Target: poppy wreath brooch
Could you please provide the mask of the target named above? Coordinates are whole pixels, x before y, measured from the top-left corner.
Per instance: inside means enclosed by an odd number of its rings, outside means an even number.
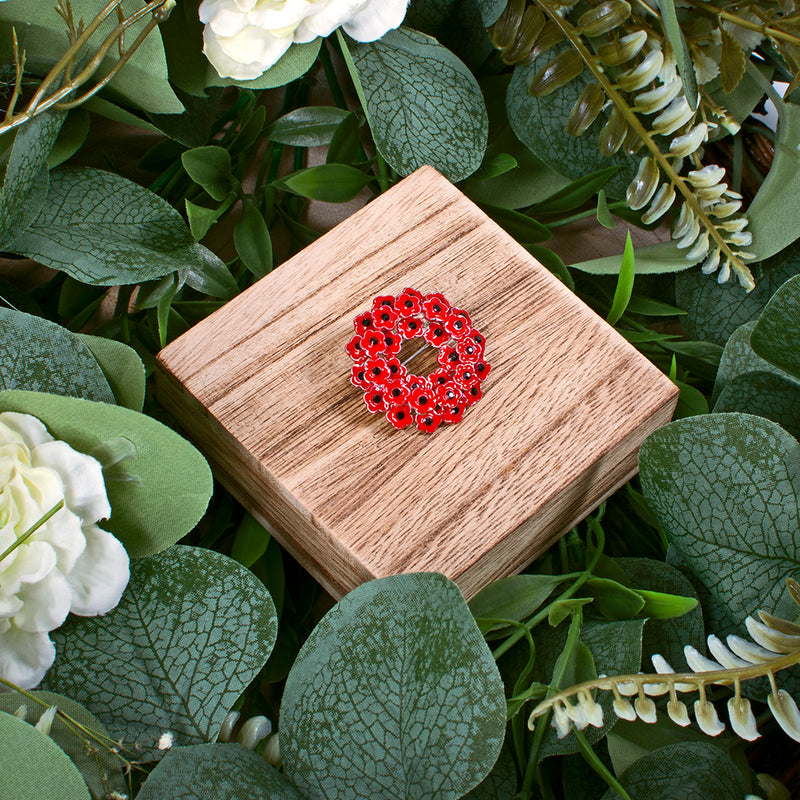
[[[360,314],[354,320],[355,334],[345,348],[354,363],[351,372],[351,383],[364,390],[364,402],[371,413],[384,413],[392,427],[400,429],[413,424],[419,430],[431,433],[442,423],[458,423],[467,409],[482,397],[481,383],[489,373],[490,366],[484,359],[484,336],[473,326],[468,312],[451,305],[440,293],[424,294],[407,287],[397,296],[379,296],[374,299],[371,309]],[[404,342],[415,338],[437,350],[437,368],[427,376],[412,374],[398,357]]]

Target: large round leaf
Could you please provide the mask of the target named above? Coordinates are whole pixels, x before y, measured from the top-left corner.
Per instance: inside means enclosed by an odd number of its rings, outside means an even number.
[[[142,745],[144,759],[160,757],[157,745],[163,733],[172,733],[174,745],[214,741],[226,713],[264,664],[272,651],[277,633],[277,616],[267,588],[249,571],[227,556],[208,550],[177,545],[165,553],[132,562],[130,583],[118,606],[104,617],[74,618],[51,635],[57,647],[57,657],[42,686],[77,699],[101,719],[113,736]]]
[[[280,743],[286,772],[309,798],[331,800],[397,800],[426,797],[459,797],[478,784],[495,764],[504,738],[505,704],[501,680],[493,659],[457,587],[442,575],[427,572],[378,579],[355,589],[325,616],[305,643],[287,679],[281,712]]]
[[[152,554],[171,545],[191,530],[203,514],[212,493],[213,481],[207,462],[191,444],[172,430],[150,417],[119,406],[35,392],[13,391],[0,393],[0,411],[13,411],[30,414],[41,419],[55,438],[64,440],[79,452],[90,453],[101,444],[124,436],[136,447],[136,456],[122,463],[119,468],[128,474],[106,475],[107,491],[112,510],[111,519],[104,525],[122,541],[130,555],[136,557]]]
[[[128,785],[123,774],[121,757],[90,739],[84,734],[78,736],[75,729],[56,715],[48,735],[69,757],[80,772],[87,785],[96,797],[103,797],[112,791],[127,792]],[[34,726],[48,707],[54,706],[80,726],[109,740],[108,733],[97,718],[72,699],[52,692],[34,691],[25,695],[15,692],[0,694],[0,711],[13,714],[24,708],[24,720]],[[37,700],[47,704],[42,706]]]
[[[204,744],[177,748],[168,752],[146,780],[136,800],[197,800],[202,797],[217,800],[241,800],[245,798],[260,798],[264,800],[303,800],[303,797],[288,779],[272,767],[260,756],[238,744]]]
[[[71,331],[47,320],[11,309],[0,308],[0,390],[21,389],[73,396],[108,403],[115,403],[115,397],[102,370],[90,349]]]
[[[0,712],[0,797],[18,800],[41,800],[45,798],[58,798],[62,800],[89,800],[90,794],[78,770],[61,748],[51,739],[27,723],[10,714]]]
[[[796,533],[800,527],[800,474],[797,469],[798,442],[781,427],[761,417],[733,413],[707,415],[675,421],[650,435],[640,450],[639,461],[642,486],[649,505],[658,518],[689,577],[698,585],[709,630],[721,635],[742,629],[744,618],[760,608],[791,618],[797,609],[784,592],[785,579],[800,572]]]

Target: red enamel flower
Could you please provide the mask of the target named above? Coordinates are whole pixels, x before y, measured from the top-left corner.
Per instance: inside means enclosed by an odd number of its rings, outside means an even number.
[[[413,288],[406,288],[397,296],[378,296],[373,301],[371,310],[359,314],[354,321],[355,335],[344,348],[354,363],[350,375],[351,383],[364,391],[364,402],[371,413],[384,413],[390,424],[398,429],[413,425],[419,430],[432,433],[443,423],[458,423],[467,409],[482,397],[482,382],[492,368],[484,359],[484,338],[473,326],[468,312],[453,305],[440,293],[423,294]],[[437,366],[428,376],[410,373],[405,365],[426,349],[420,339],[436,349]],[[415,338],[417,346],[409,344],[409,354],[400,355],[403,342]]]

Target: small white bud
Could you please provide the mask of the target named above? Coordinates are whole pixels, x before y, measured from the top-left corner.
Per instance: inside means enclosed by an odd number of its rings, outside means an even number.
[[[687,176],[687,180],[696,188],[710,187],[719,183],[725,177],[725,170],[721,167],[717,165],[707,165],[701,169],[690,171]]]
[[[706,700],[697,700],[694,704],[694,711],[696,720],[701,730],[706,734],[710,736],[716,736],[725,730],[725,726],[720,720],[714,706]]]

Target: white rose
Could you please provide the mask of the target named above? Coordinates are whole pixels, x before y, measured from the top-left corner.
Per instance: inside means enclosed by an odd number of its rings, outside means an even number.
[[[100,462],[53,438],[39,420],[27,414],[4,412],[0,414],[0,555],[6,554],[0,561],[0,676],[26,689],[38,685],[55,658],[55,649],[47,633],[61,625],[70,612],[84,616],[104,614],[116,606],[129,580],[129,558],[123,546],[113,535],[95,524],[111,515]],[[18,547],[15,542],[63,499],[65,505]]]
[[[409,0],[203,0],[199,7],[200,20],[204,23],[204,52],[220,76],[243,80],[255,79],[277,62],[293,42],[301,43],[329,35],[340,26],[357,41],[374,41],[402,23]]]

